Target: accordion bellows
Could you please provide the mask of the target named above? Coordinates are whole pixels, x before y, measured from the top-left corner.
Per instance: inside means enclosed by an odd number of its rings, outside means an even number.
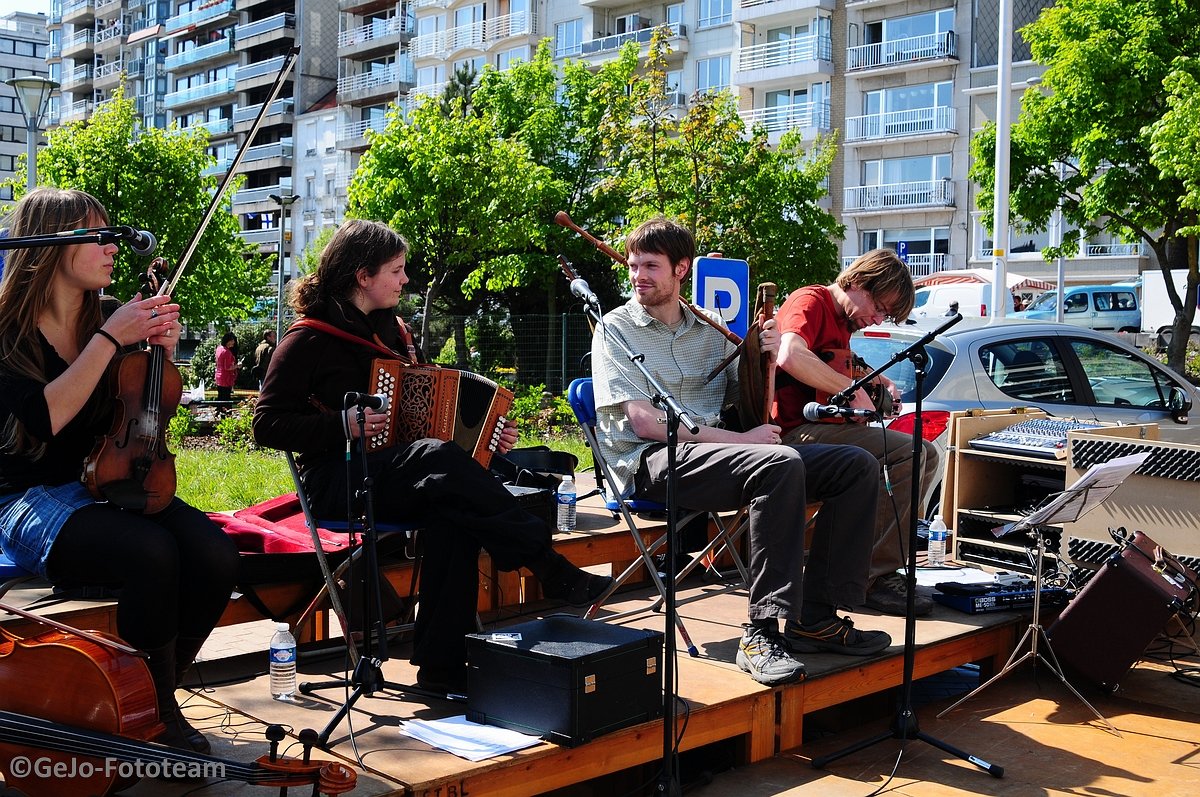
[[[389,400],[388,421],[386,428],[378,434],[367,438],[368,450],[377,450],[426,438],[455,442],[482,465],[488,468],[513,401],[513,392],[477,374],[456,369],[422,365],[408,365],[393,359],[376,358],[372,364],[372,393],[387,395]]]

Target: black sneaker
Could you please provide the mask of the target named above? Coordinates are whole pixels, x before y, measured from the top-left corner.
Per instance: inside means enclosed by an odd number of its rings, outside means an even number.
[[[774,686],[802,680],[805,676],[805,669],[803,664],[792,657],[778,632],[767,631],[748,624],[743,626],[744,631],[739,643],[735,661],[740,669],[748,673],[756,681],[765,685]]]
[[[867,607],[883,613],[895,616],[905,616],[907,609],[907,579],[899,573],[892,573],[877,578],[868,590],[865,603]],[[933,611],[933,602],[930,597],[917,592],[914,601],[915,616],[925,616]]]
[[[809,625],[803,625],[793,620],[788,620],[785,626],[784,639],[793,652],[827,652],[847,655],[868,656],[878,653],[891,645],[891,638],[887,633],[880,631],[860,631],[854,628],[853,621],[846,617],[835,616]]]

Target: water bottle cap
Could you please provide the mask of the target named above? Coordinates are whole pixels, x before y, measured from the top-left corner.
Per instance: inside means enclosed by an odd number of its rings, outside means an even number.
[[[288,623],[284,622],[278,622],[275,624],[277,632],[290,633],[290,627]]]

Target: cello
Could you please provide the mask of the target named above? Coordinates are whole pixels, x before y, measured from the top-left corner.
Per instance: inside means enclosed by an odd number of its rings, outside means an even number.
[[[165,508],[174,497],[176,485],[174,457],[166,448],[167,423],[174,417],[182,392],[181,377],[162,346],[151,345],[149,352],[137,351],[119,355],[110,367],[109,382],[116,405],[113,423],[108,435],[99,439],[85,463],[83,481],[94,498],[145,514],[154,514]],[[143,279],[143,294],[171,295],[195,253],[202,235],[211,221],[247,150],[280,92],[299,55],[300,48],[296,46],[289,51],[268,95],[189,242],[170,280],[166,280],[166,261],[156,257]]]
[[[0,627],[0,681],[6,685],[0,696],[0,769],[5,785],[31,797],[86,797],[110,794],[128,787],[143,777],[192,777],[213,776],[284,789],[291,786],[316,786],[322,795],[339,795],[355,788],[357,775],[342,763],[310,760],[309,753],[317,735],[313,730],[298,734],[306,752],[301,760],[278,755],[278,743],[286,735],[280,726],[267,727],[271,751],[250,764],[185,751],[150,741],[161,733],[154,688],[148,668],[135,651],[106,634],[82,631],[1,603],[0,609],[49,625],[51,629],[24,639]]]

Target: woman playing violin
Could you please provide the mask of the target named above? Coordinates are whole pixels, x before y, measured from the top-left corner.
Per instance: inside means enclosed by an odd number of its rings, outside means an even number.
[[[56,584],[97,585],[119,588],[117,631],[126,642],[145,651],[166,733],[159,741],[179,748],[207,753],[210,743],[181,716],[174,691],[223,611],[233,586],[238,554],[233,544],[203,513],[175,497],[162,511],[148,516],[95,499],[81,481],[84,464],[97,438],[109,430],[115,402],[106,390],[105,372],[124,348],[143,342],[173,348],[180,332],[179,307],[167,296],[135,297],[106,315],[99,292],[111,284],[116,244],[84,243],[10,251],[0,288],[0,549],[18,564]],[[106,211],[96,198],[80,191],[43,187],[24,196],[9,216],[12,236],[39,235],[108,224]]]

